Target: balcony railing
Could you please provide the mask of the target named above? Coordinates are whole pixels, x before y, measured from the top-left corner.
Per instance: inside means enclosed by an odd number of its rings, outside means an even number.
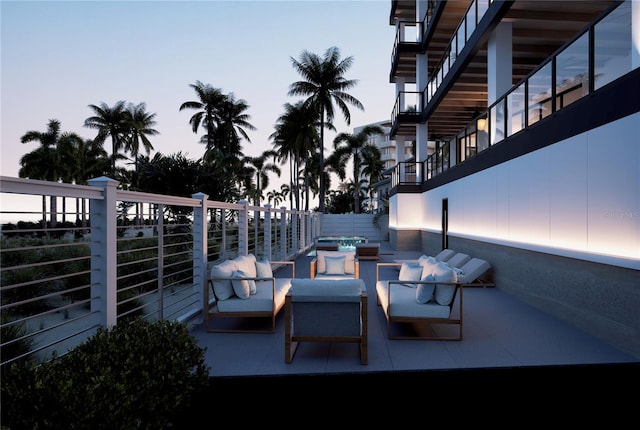
[[[422,93],[413,91],[402,91],[399,92],[393,109],[391,121],[392,127],[390,134],[395,135],[399,126],[399,122],[416,124],[419,123],[422,104]]]
[[[408,162],[399,162],[392,171],[391,186],[395,187],[403,185],[413,185],[420,184],[421,180],[420,179],[422,175],[422,164],[414,161],[410,161]]]
[[[427,175],[426,180],[438,175],[458,162],[464,162],[492,146],[549,117],[552,113],[560,110],[609,83],[629,73],[634,69],[631,57],[632,53],[631,16],[631,0],[619,4],[599,20],[591,24],[560,49],[479,115],[455,137],[439,146],[423,163]],[[463,144],[456,152],[464,155],[458,160],[449,160],[448,155],[451,151],[451,145]]]
[[[106,178],[93,179],[88,186],[75,185],[6,177],[0,177],[2,237],[0,251],[1,332],[2,366],[23,358],[48,359],[54,354],[62,355],[85,340],[100,328],[106,328],[137,316],[150,321],[165,319],[187,322],[199,315],[204,307],[205,280],[211,265],[218,261],[250,252],[260,259],[289,260],[310,248],[320,231],[318,213],[253,206],[243,201],[236,204],[208,200],[205,194],[197,194],[189,198],[119,190],[117,181]]]

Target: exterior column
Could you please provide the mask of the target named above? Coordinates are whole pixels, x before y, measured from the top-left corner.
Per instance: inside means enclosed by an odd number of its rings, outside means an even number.
[[[512,87],[512,24],[502,22],[496,28],[490,36],[488,42],[487,75],[488,83],[487,102],[489,106],[498,99],[498,97],[504,94]]]

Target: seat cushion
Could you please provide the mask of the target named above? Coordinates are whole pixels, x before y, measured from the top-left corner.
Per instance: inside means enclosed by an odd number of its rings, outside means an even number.
[[[315,302],[352,302],[359,301],[361,293],[365,288],[363,280],[359,279],[334,280],[304,279],[292,279],[291,293],[292,301]]]
[[[380,303],[384,310],[392,317],[425,318],[449,318],[450,314],[450,307],[441,305],[433,301],[423,304],[416,303],[416,289],[407,287],[405,285],[382,280],[376,283],[376,292]]]

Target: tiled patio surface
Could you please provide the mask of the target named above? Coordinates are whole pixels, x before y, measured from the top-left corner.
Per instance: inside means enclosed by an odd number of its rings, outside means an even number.
[[[360,365],[358,345],[348,343],[301,343],[292,363],[286,364],[284,358],[284,310],[278,315],[276,334],[252,334],[206,333],[203,323],[195,327],[192,332],[202,347],[206,347],[206,359],[212,378],[220,383],[233,381],[236,387],[244,382],[254,387],[262,381],[266,384],[289,382],[309,386],[309,382],[333,384],[334,380],[343,382],[364,379],[384,380],[390,382],[411,381],[427,376],[433,383],[444,374],[449,382],[453,374],[470,381],[498,375],[520,378],[525,377],[533,382],[547,380],[544,376],[592,373],[596,370],[619,373],[633,369],[634,374],[638,375],[640,361],[565,322],[516,299],[497,288],[465,288],[464,293],[464,340],[457,341],[387,340],[386,320],[381,309],[376,303],[375,287],[376,261],[361,261],[360,274],[367,287],[369,299],[369,314],[368,365]],[[395,251],[385,242],[381,242],[381,262],[417,258],[421,253]],[[308,277],[311,257],[304,255],[296,259],[296,278]],[[398,276],[392,269],[386,268],[388,276]]]

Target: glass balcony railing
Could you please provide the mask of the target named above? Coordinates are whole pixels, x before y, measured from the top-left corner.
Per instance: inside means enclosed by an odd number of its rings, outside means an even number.
[[[605,16],[590,25],[496,101],[484,112],[479,113],[469,125],[453,138],[441,145],[423,162],[427,180],[447,170],[451,145],[459,145],[460,162],[464,162],[483,151],[537,123],[609,83],[632,71],[632,27],[631,0],[627,0],[613,9]]]

